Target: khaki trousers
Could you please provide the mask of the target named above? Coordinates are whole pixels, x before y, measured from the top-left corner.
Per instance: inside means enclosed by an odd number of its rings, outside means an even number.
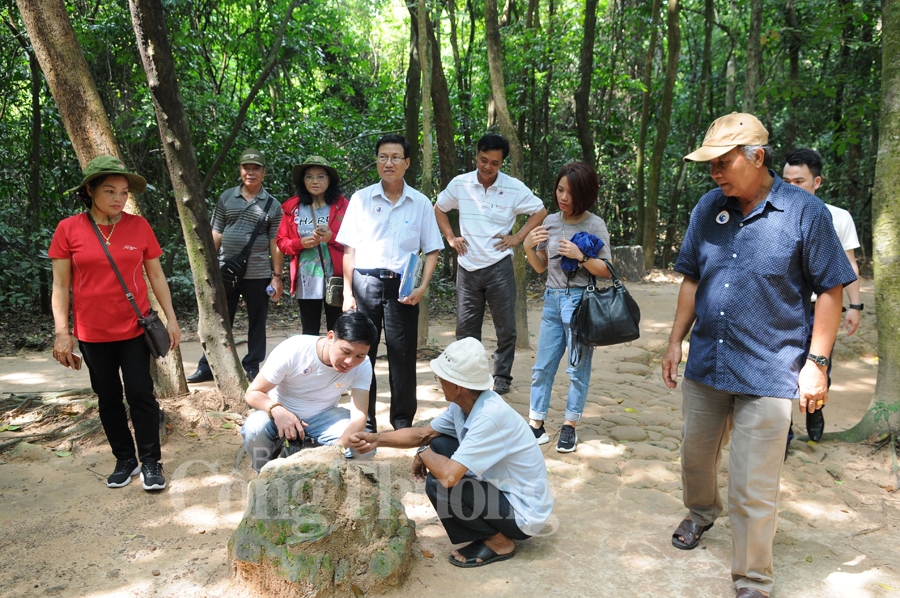
[[[733,542],[732,577],[736,588],[751,587],[770,593],[774,583],[773,543],[777,522],[777,506],[780,477],[784,454],[784,440],[789,426],[793,402],[788,399],[737,394],[719,390],[685,378],[683,384],[683,424],[682,464],[683,501],[695,523],[703,527],[714,522],[724,508],[718,488],[717,473],[723,447],[731,440],[728,474],[728,510]]]

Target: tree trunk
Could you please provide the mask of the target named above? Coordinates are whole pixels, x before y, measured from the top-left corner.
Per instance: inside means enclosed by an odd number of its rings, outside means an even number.
[[[658,25],[660,9],[660,0],[653,0],[651,11],[650,37],[644,64],[642,81],[644,88],[642,95],[642,107],[638,143],[635,162],[636,174],[636,201],[638,209],[637,222],[637,243],[643,245],[643,237],[645,217],[645,185],[644,166],[646,141],[650,120],[653,58],[655,54],[658,31]]]
[[[658,231],[658,201],[660,188],[662,164],[670,130],[675,80],[677,73],[680,50],[679,1],[675,0],[668,0],[667,18],[668,56],[665,78],[654,145],[650,163],[648,193],[644,221],[644,257],[646,270],[653,268]]]
[[[508,109],[502,65],[501,43],[496,0],[485,0],[485,32],[492,93],[496,114],[501,132],[510,143],[510,175],[522,180],[524,167],[523,150]],[[513,256],[517,293],[516,308],[517,348],[530,348],[528,331],[524,255],[521,243],[515,247]]]
[[[34,50],[70,141],[83,168],[98,155],[122,156],[91,74],[62,0],[16,0]],[[152,373],[157,396],[176,396],[187,392],[180,352],[177,348],[157,363]],[[165,316],[148,284],[148,294],[151,306],[160,314],[160,318],[165,322]],[[131,195],[125,208],[129,213],[140,215],[141,211]]]
[[[410,35],[410,48],[409,63],[406,75],[406,86],[404,110],[405,120],[405,136],[410,146],[410,166],[403,177],[408,185],[415,187],[417,182],[417,176],[420,164],[419,155],[419,114],[421,97],[420,93],[421,81],[421,69],[418,45],[418,26],[416,18],[411,18]]]
[[[418,0],[417,14],[418,32],[418,44],[422,82],[421,105],[422,109],[423,163],[421,192],[431,200],[434,194],[432,178],[433,164],[432,119],[431,103],[432,99],[432,50],[428,28],[428,16],[425,0]],[[418,336],[418,347],[427,346],[429,326],[429,299],[427,291],[419,303]]]
[[[882,90],[880,124],[872,214],[873,230],[873,261],[878,338],[878,373],[875,391],[868,411],[859,423],[850,430],[824,436],[849,441],[861,441],[879,432],[888,431],[885,420],[875,422],[873,409],[879,401],[887,406],[896,406],[900,399],[897,390],[900,386],[900,274],[900,137],[897,133],[900,129],[900,0],[884,0],[882,30]]]
[[[744,87],[742,101],[742,111],[751,114],[756,110],[756,103],[757,89],[760,78],[761,54],[761,36],[762,22],[763,0],[750,0],[751,12],[747,44],[747,57]]]
[[[788,87],[790,94],[789,100],[788,119],[785,133],[784,146],[787,151],[793,150],[797,136],[798,122],[798,114],[797,97],[800,92],[799,85],[799,58],[801,43],[801,38],[793,0],[787,0],[785,11],[786,22],[789,28],[787,36],[789,61],[789,76]]]
[[[220,150],[213,163],[203,180],[201,189],[205,197],[207,190],[216,174],[224,162],[241,129],[248,110],[258,93],[265,84],[269,76],[276,65],[286,29],[291,20],[294,10],[306,0],[292,0],[286,11],[285,16],[274,40],[268,56],[266,65],[257,78],[253,86],[240,106],[228,137],[223,141]]]
[[[228,310],[216,252],[213,244],[210,224],[191,137],[180,95],[171,49],[165,24],[165,14],[160,0],[130,0],[129,4],[138,47],[153,99],[159,130],[184,235],[187,254],[192,268],[199,315],[198,331],[226,406],[230,411],[243,411],[246,407],[243,396],[247,381],[236,351],[228,316]]]
[[[37,255],[44,249],[38,246],[39,240],[37,233],[41,227],[40,219],[41,209],[40,177],[41,157],[41,147],[40,142],[42,126],[41,109],[41,100],[42,78],[39,62],[34,54],[30,49],[26,49],[29,60],[29,66],[31,81],[31,109],[32,115],[29,188],[31,247],[32,255]],[[47,269],[41,268],[38,279],[41,314],[50,315],[50,289]]]
[[[579,140],[581,145],[583,161],[594,168],[596,162],[594,147],[593,132],[590,123],[590,95],[593,66],[594,45],[596,25],[597,0],[585,0],[584,31],[581,47],[579,70],[580,74],[580,81],[574,95],[576,118]]]
[[[440,189],[444,189],[458,173],[454,125],[449,90],[441,59],[441,49],[430,20],[429,19],[427,29],[430,42],[430,54],[429,59],[432,65],[431,90],[434,129],[437,142],[440,179]]]

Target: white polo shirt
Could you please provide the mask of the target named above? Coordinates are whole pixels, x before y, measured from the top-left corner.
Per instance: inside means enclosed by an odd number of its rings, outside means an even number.
[[[434,215],[432,203],[426,196],[404,183],[403,194],[396,204],[392,203],[384,193],[382,181],[358,191],[352,195],[336,240],[339,243],[355,249],[355,269],[387,269],[396,272],[402,271],[410,254],[421,252],[426,254],[445,247]]]
[[[515,513],[516,524],[526,534],[533,536],[540,532],[551,515],[553,503],[545,460],[529,425],[498,395],[491,390],[486,390],[478,397],[468,417],[458,405],[453,404],[429,424],[435,431],[459,439],[460,446],[450,459],[468,468],[467,474],[492,484],[504,493]]]
[[[476,170],[455,177],[439,195],[436,204],[440,210],[446,212],[455,209],[459,210],[460,233],[468,242],[468,252],[458,258],[459,265],[468,271],[474,271],[493,265],[508,255],[512,255],[512,248],[500,251],[493,248],[497,235],[509,235],[517,215],[524,214],[532,215],[544,208],[543,202],[522,182],[500,171],[495,182],[486,189],[478,180]]]

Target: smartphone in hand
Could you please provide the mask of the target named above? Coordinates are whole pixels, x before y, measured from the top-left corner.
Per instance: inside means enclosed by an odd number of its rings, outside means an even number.
[[[74,370],[80,370],[82,365],[83,359],[79,354],[73,352],[72,354],[72,358],[74,363],[74,365],[72,366]]]
[[[329,228],[327,224],[318,224],[315,228],[315,229],[318,233],[323,235],[328,233],[330,229]]]

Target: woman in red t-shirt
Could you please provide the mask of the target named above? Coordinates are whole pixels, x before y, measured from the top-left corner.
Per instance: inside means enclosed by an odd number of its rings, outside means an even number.
[[[278,247],[290,260],[291,296],[297,300],[300,314],[302,335],[319,335],[323,306],[326,319],[326,330],[332,330],[343,307],[325,304],[325,286],[330,276],[343,277],[343,245],[335,242],[349,201],[341,195],[338,172],[321,156],[312,156],[292,168],[292,179],[298,194],[285,201],[282,207],[283,213],[276,240]]]
[[[98,225],[103,241],[135,301],[145,315],[150,309],[144,272],[165,315],[171,348],[177,347],[181,335],[172,304],[169,288],[159,260],[162,251],[146,219],[123,212],[130,193],[142,193],[146,187],[145,179],[127,171],[119,159],[111,156],[101,156],[91,161],[85,169],[82,182],[72,190],[88,210],[60,222],[54,234],[48,254],[52,261],[53,282],[52,301],[56,338],[52,355],[63,365],[79,370],[82,358],[74,353],[73,335],[77,339],[90,375],[92,388],[97,395],[100,419],[117,463],[107,482],[108,487],[123,487],[140,471],[144,490],[162,490],[166,484],[160,459],[159,410],[150,373],[150,356],[134,311],[92,226],[92,221]],[[123,381],[135,434],[133,438],[128,426],[128,418],[123,401]],[[70,289],[72,297],[73,333],[69,333]],[[135,457],[135,437],[141,466]]]

